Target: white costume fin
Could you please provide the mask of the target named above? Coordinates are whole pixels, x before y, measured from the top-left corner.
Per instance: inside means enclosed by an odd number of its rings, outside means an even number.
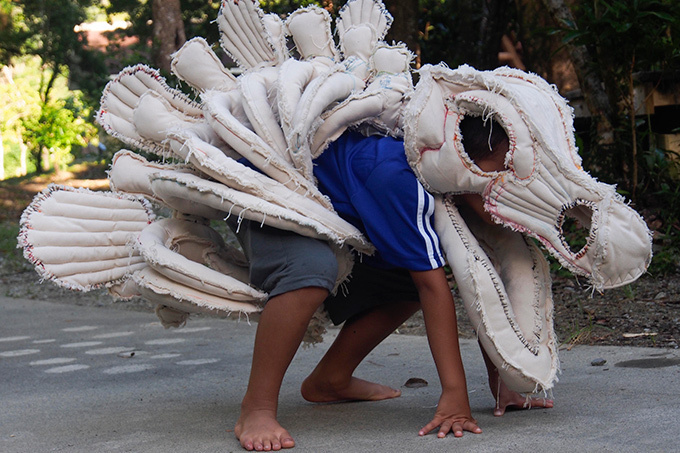
[[[137,65],[123,69],[105,88],[101,98],[101,106],[96,119],[106,132],[129,145],[161,156],[167,154],[167,147],[156,141],[147,139],[140,135],[134,122],[134,111],[143,95],[150,91],[155,93],[169,103],[175,111],[180,112],[187,119],[199,121],[203,118],[201,106],[182,93],[169,87],[159,72],[144,65]]]
[[[265,300],[267,295],[248,285],[248,277],[247,262],[240,252],[226,246],[221,236],[208,226],[179,219],[163,219],[149,225],[139,234],[135,243],[135,248],[152,268],[172,281],[179,286],[185,286],[227,300],[242,302],[256,303]],[[239,261],[242,265],[234,264]]]
[[[37,196],[22,215],[19,244],[24,250],[24,256],[34,265],[41,276],[69,289],[87,291],[94,288],[107,287],[125,280],[135,271],[146,267],[144,260],[127,245],[153,220],[154,216],[148,203],[142,199],[120,193],[98,192],[64,186],[51,185]]]
[[[365,79],[369,76],[371,69],[369,65],[369,61],[379,41],[383,40],[392,23],[392,17],[386,9],[381,1],[367,0],[350,0],[342,7],[336,20],[336,27],[340,43],[340,49],[344,57],[344,64],[358,77]]]
[[[293,40],[297,50],[303,60],[315,60],[319,63],[331,66],[335,64],[339,59],[338,52],[333,41],[331,29],[331,19],[329,13],[325,10],[312,4],[312,6],[301,8],[288,15],[285,25]]]
[[[273,150],[284,159],[288,158],[286,141],[277,117],[276,106],[274,85],[278,77],[278,68],[266,68],[257,72],[252,71],[242,75],[239,79],[239,88],[242,94],[244,110],[256,134],[264,140],[269,146]]]
[[[201,92],[211,89],[223,91],[229,91],[236,88],[237,83],[236,78],[229,70],[225,68],[217,56],[210,47],[205,39],[197,37],[188,41],[172,56],[171,69],[176,76],[190,85],[199,92]]]
[[[251,0],[223,0],[217,17],[217,21],[221,34],[220,42],[223,48],[227,53],[241,68],[248,69],[269,65],[274,65],[283,61],[285,55],[280,45],[281,39],[273,39],[265,23],[263,13],[255,1]],[[270,17],[267,21],[272,29],[271,19]]]

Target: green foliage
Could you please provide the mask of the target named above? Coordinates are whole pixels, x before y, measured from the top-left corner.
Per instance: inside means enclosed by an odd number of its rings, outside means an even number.
[[[0,47],[0,66],[9,64],[11,58],[21,53],[21,48],[28,35],[22,25],[21,9],[16,6],[15,3],[9,0],[0,0],[0,41],[2,44]]]
[[[656,84],[664,78],[664,74],[680,71],[680,3],[676,0],[591,0],[574,5],[576,24],[567,24],[563,41],[585,46],[592,57],[595,68],[604,83],[609,100],[611,121],[614,127],[614,145],[609,148],[592,150],[594,155],[584,155],[584,164],[589,168],[611,172],[627,192],[635,194],[641,180],[637,176],[638,166],[644,165],[645,148],[649,149],[649,140],[637,135],[651,128],[647,118],[635,118],[636,101],[633,92],[639,74],[655,73],[652,79]],[[642,147],[643,152],[637,152],[638,147]]]
[[[73,98],[63,100],[59,99],[43,105],[39,116],[28,117],[22,121],[24,129],[24,139],[32,150],[36,160],[40,159],[38,154],[48,149],[50,160],[56,168],[62,168],[73,160],[71,150],[74,145],[86,145],[86,138],[91,138],[96,135],[96,129],[83,118],[78,116],[79,106],[77,100]]]
[[[645,83],[652,89],[658,89],[669,78],[677,81],[680,73],[680,3],[676,0],[591,0],[583,2],[575,2],[573,8],[576,23],[566,24],[562,42],[586,46],[593,60],[593,69],[603,82],[609,102],[609,120],[613,127],[613,136],[609,144],[596,146],[597,140],[592,140],[581,150],[584,166],[601,180],[617,182],[621,193],[633,199],[636,209],[643,211],[647,220],[655,231],[655,253],[650,272],[657,274],[677,271],[680,256],[680,197],[677,167],[671,154],[657,147],[655,137],[655,116],[641,116],[635,96],[635,88]]]
[[[588,47],[596,59],[596,64],[608,72],[613,72],[615,77],[624,77],[631,66],[640,70],[680,69],[680,3],[675,0],[592,0],[575,4],[577,23],[573,25],[565,37],[565,42],[573,40]]]
[[[19,223],[4,221],[0,223],[0,271],[10,273],[15,272],[26,267],[26,261],[23,257],[21,250],[17,248],[17,238],[19,231]]]
[[[35,58],[15,59],[13,67],[5,69],[5,78],[0,85],[0,96],[7,101],[0,109],[0,115],[3,120],[0,126],[6,153],[7,175],[15,175],[14,169],[21,164],[18,156],[21,151],[21,146],[28,146],[30,153],[27,171],[35,170],[38,166],[41,151],[48,150],[50,161],[61,167],[72,160],[71,152],[74,146],[85,145],[87,141],[96,137],[97,130],[91,122],[91,108],[84,103],[82,93],[68,89],[66,76],[57,78],[53,86],[53,99],[44,104],[40,98],[38,88],[45,75],[41,70],[39,59]]]

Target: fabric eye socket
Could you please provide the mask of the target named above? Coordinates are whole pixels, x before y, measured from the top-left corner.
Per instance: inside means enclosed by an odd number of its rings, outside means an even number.
[[[558,219],[558,225],[560,238],[566,249],[570,250],[574,255],[575,259],[578,259],[586,254],[593,237],[593,232],[591,231],[593,224],[592,220],[596,209],[594,204],[583,200],[577,200],[576,202],[564,208]]]

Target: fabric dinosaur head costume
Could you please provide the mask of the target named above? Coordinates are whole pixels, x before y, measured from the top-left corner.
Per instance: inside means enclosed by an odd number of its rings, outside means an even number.
[[[507,68],[484,72],[465,66],[453,70],[440,66],[427,66],[420,71],[421,78],[406,112],[406,148],[410,163],[421,181],[431,192],[445,194],[477,193],[482,195],[485,208],[497,223],[533,237],[540,241],[560,263],[576,274],[587,276],[596,290],[616,287],[632,282],[645,271],[651,259],[651,243],[648,228],[640,216],[624,202],[613,186],[598,182],[584,171],[575,144],[571,109],[555,89],[538,76]],[[505,159],[507,170],[490,173],[483,172],[465,152],[460,127],[461,119],[468,114],[498,121],[509,137],[510,148]],[[574,251],[565,238],[564,225],[571,216],[589,231],[585,245]]]

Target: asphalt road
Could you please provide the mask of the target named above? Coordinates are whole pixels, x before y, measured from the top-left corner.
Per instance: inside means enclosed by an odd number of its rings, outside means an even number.
[[[163,330],[153,314],[107,308],[85,307],[0,297],[0,451],[5,453],[76,452],[219,452],[242,451],[232,431],[248,374],[255,325],[212,318],[194,318],[182,329]],[[393,335],[374,351],[358,370],[358,376],[402,388],[402,398],[374,403],[310,404],[299,396],[299,384],[324,352],[334,332],[320,345],[299,351],[284,382],[278,418],[297,440],[296,452],[570,452],[680,452],[680,354],[679,350],[579,346],[561,352],[562,374],[554,392],[555,408],[512,412],[499,419],[492,416],[493,400],[487,387],[484,367],[475,341],[463,340],[462,349],[473,413],[485,432],[480,435],[467,434],[462,438],[418,437],[418,429],[431,419],[440,392],[436,372],[424,337]],[[430,385],[419,388],[402,387],[412,377],[425,379]],[[602,367],[590,364],[597,357],[607,361]]]

